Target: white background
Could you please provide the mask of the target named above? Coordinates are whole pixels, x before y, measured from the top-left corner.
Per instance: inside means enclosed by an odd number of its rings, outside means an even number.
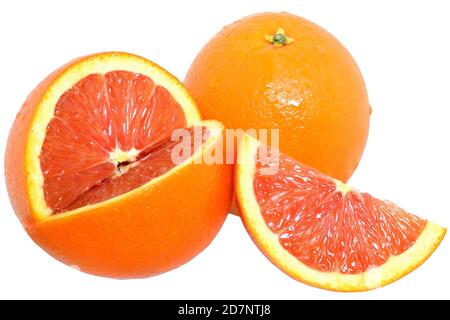
[[[2,1],[0,5],[0,145],[2,162],[8,131],[14,118],[26,96],[49,72],[75,57],[100,51],[119,50],[139,54],[157,62],[182,80],[197,51],[223,26],[246,15],[264,11],[288,11],[305,17],[327,28],[348,48],[358,62],[366,80],[373,109],[369,141],[361,164],[351,181],[352,185],[380,197],[393,200],[408,210],[448,227],[450,223],[450,146],[449,142],[450,132],[450,2],[446,0],[346,1],[325,0],[181,1],[162,0],[158,1]],[[96,277],[81,273],[54,260],[30,240],[15,217],[2,182],[0,188],[0,298],[174,298],[293,299],[450,298],[450,239],[446,238],[432,257],[420,268],[408,276],[386,287],[371,292],[349,294],[329,292],[304,285],[287,277],[269,262],[254,246],[237,217],[230,215],[218,236],[208,248],[189,263],[171,272],[150,279],[121,281]]]

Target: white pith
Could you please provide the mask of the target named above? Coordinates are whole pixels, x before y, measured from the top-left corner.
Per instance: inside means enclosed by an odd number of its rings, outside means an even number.
[[[114,151],[110,152],[110,161],[114,164],[118,165],[117,164],[125,162],[131,162],[135,161],[140,151],[134,148],[131,149],[127,151],[121,150],[120,148],[116,148]]]

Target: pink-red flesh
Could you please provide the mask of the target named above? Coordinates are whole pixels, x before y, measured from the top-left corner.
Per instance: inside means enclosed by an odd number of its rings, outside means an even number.
[[[47,205],[56,213],[62,212],[106,200],[129,191],[166,172],[175,166],[170,162],[170,150],[173,145],[170,141],[160,142],[168,139],[174,129],[186,127],[186,119],[182,108],[165,88],[156,84],[147,76],[126,71],[117,70],[103,74],[92,74],[82,79],[60,97],[54,111],[54,116],[48,125],[40,156],[40,163],[44,178],[44,194]],[[134,165],[130,166],[130,161],[119,163],[112,161],[111,154],[117,151],[137,153]],[[128,169],[126,173],[121,172]]]
[[[272,232],[277,234],[281,245],[301,262],[314,269],[325,272],[338,272],[346,274],[360,273],[383,264],[392,256],[398,255],[412,246],[425,227],[426,221],[406,212],[392,203],[379,200],[366,193],[360,193],[353,190],[346,192],[337,189],[335,181],[316,170],[301,164],[281,153],[278,171],[275,175],[266,175],[268,166],[276,166],[276,162],[259,157],[257,161],[254,182],[255,195],[265,222]]]

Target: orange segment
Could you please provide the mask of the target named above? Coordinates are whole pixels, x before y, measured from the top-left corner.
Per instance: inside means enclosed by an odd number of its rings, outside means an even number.
[[[299,163],[281,154],[278,173],[272,176],[264,175],[264,169],[271,164],[258,158],[254,180],[255,199],[260,205],[262,215],[267,225],[279,238],[280,243],[287,251],[309,267],[326,272],[337,272],[353,274],[362,272],[385,263],[390,256],[400,254],[412,246],[424,229],[426,221],[408,213],[391,203],[387,203],[374,198],[366,193],[361,194],[355,191],[338,191],[335,181],[312,168]]]
[[[236,176],[237,197],[243,220],[250,234],[264,253],[280,268],[296,279],[326,289],[342,291],[359,291],[371,289],[390,283],[416,268],[434,251],[444,236],[445,229],[409,213],[390,202],[377,199],[366,193],[361,193],[281,153],[279,159],[261,156],[262,145],[249,136],[245,136],[239,148]],[[268,168],[277,169],[275,174],[268,175]]]

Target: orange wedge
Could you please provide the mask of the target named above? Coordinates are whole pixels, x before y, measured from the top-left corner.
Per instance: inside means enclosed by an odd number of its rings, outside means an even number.
[[[445,228],[406,212],[391,202],[379,200],[366,193],[361,193],[281,153],[276,158],[276,151],[269,151],[269,156],[264,156],[263,145],[252,137],[245,135],[238,149],[238,163],[235,172],[236,195],[242,219],[249,233],[262,252],[278,267],[293,278],[316,287],[338,291],[364,291],[380,287],[395,281],[420,266],[433,252],[441,242],[446,232]]]

